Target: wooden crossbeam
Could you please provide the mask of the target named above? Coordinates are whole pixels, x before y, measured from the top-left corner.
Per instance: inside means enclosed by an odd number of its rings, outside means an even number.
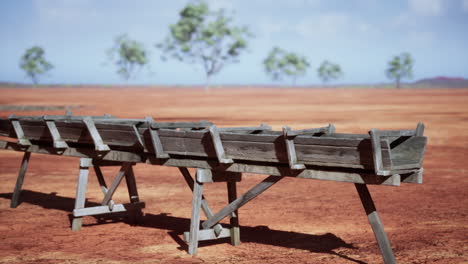
[[[198,236],[197,241],[201,241],[224,238],[232,236],[231,235],[231,230],[228,228],[221,228],[221,231],[217,234],[214,229],[203,229],[198,231]],[[184,241],[190,244],[190,232],[184,232],[183,237],[184,235]]]
[[[225,151],[221,140],[219,131],[216,125],[209,126],[209,130],[215,150],[218,161],[222,164],[230,164],[234,162],[232,159],[226,157]]]
[[[233,201],[228,205],[222,209],[212,217],[202,223],[202,228],[206,229],[211,227],[223,219],[227,216],[234,212],[247,203],[259,195],[279,181],[284,177],[270,176],[249,190],[241,196]]]

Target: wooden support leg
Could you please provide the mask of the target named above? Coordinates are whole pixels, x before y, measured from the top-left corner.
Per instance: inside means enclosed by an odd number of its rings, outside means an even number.
[[[133,166],[130,166],[125,176],[129,197],[131,203],[139,203],[140,201],[136,184],[136,182],[133,170]],[[142,213],[141,209],[137,210],[130,211],[131,222],[135,224],[140,223],[143,214]]]
[[[198,237],[200,225],[200,214],[202,198],[203,188],[203,183],[201,183],[196,180],[194,183],[193,193],[192,208],[191,222],[190,226],[189,241],[189,246],[188,253],[191,255],[196,255],[198,246]],[[203,169],[198,169],[196,174],[203,173]]]
[[[31,153],[29,152],[25,152],[22,161],[20,169],[15,187],[14,192],[13,191],[10,207],[12,208],[16,208],[18,204],[21,191],[24,179],[27,169]]]
[[[230,221],[230,230],[231,244],[235,246],[239,246],[240,244],[240,231],[239,227],[238,210],[236,210],[231,214]],[[236,182],[234,181],[228,181],[227,184],[228,198],[228,202],[231,203],[237,199],[237,193]]]
[[[179,169],[183,176],[187,184],[192,191],[193,193],[194,189],[194,181],[187,168],[183,167],[179,167]],[[201,207],[204,213],[207,218],[211,218],[214,214],[212,210],[209,206],[207,201],[203,195],[202,194]],[[220,235],[223,229],[221,225],[217,224],[218,225],[215,225],[213,229],[214,229],[216,235]]]
[[[92,160],[93,159],[85,158],[81,158],[80,161],[80,170],[79,175],[76,195],[75,202],[75,210],[78,209],[84,208],[85,204],[85,198],[89,172],[89,167],[91,166]],[[72,225],[72,229],[73,231],[77,231],[81,229],[82,225],[82,217],[74,217],[73,220]]]
[[[389,241],[379,217],[371,196],[366,184],[355,184],[358,193],[366,213],[368,217],[368,220],[372,228],[382,254],[383,258],[385,264],[392,264],[396,263],[396,261]]]

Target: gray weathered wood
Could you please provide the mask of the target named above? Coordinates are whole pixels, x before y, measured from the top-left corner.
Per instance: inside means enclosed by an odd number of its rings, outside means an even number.
[[[198,241],[201,241],[210,240],[223,238],[230,237],[231,233],[230,229],[226,228],[222,228],[220,233],[216,234],[214,229],[203,229],[198,231]],[[190,244],[190,232],[184,232],[184,241]]]
[[[136,203],[140,201],[139,198],[136,182],[136,181],[133,170],[133,166],[130,166],[127,170],[125,175],[127,187],[129,195],[129,198],[132,203]]]
[[[202,197],[203,189],[203,183],[198,183],[200,182],[195,181],[194,185],[193,194],[192,206],[192,210],[189,239],[189,244],[188,253],[191,255],[196,255],[198,246],[198,241],[199,237],[198,237],[200,229],[200,214]],[[197,174],[202,172],[203,169],[197,169]]]
[[[128,170],[132,165],[132,163],[126,162],[124,163],[123,163],[117,175],[112,182],[110,187],[106,193],[101,203],[101,205],[108,205],[111,199],[117,188],[120,184],[123,178],[127,172]]]
[[[82,119],[87,128],[93,140],[95,147],[96,151],[109,151],[110,149],[108,145],[104,144],[103,140],[102,140],[101,136],[98,131],[92,118],[88,117],[86,117]]]
[[[73,210],[73,214],[75,217],[79,217],[97,215],[104,214],[121,212],[125,212],[129,211],[130,212],[140,210],[146,207],[144,202],[136,202],[138,203],[119,204],[115,204],[112,210],[110,210],[108,206],[97,206],[85,208],[81,208],[75,209]]]
[[[219,131],[216,125],[213,125],[209,127],[209,131],[211,135],[212,140],[215,150],[218,161],[223,164],[229,164],[235,162],[231,159],[226,157],[225,151],[220,137]]]
[[[68,147],[67,143],[62,139],[54,122],[55,121],[48,120],[46,115],[44,118],[45,121],[50,134],[52,137],[53,141],[53,145],[54,147],[59,149],[63,149]]]
[[[424,128],[424,124],[420,122],[421,123],[418,123],[415,133],[416,136],[423,136],[425,127]]]
[[[232,213],[237,210],[242,206],[262,193],[284,177],[270,176],[249,190],[244,194],[238,198],[222,209],[212,217],[208,219],[201,224],[204,229],[211,227]]]
[[[360,184],[355,184],[358,193],[363,206],[368,217],[369,222],[371,226],[377,241],[385,264],[392,264],[396,263],[396,261],[389,241],[379,217],[371,196],[366,185]]]
[[[179,169],[185,180],[187,184],[192,191],[193,193],[194,187],[194,181],[190,173],[187,168],[183,167],[179,167]],[[203,195],[202,194],[201,207],[206,217],[209,218],[213,216],[214,214],[212,210],[209,206],[207,201]],[[213,227],[215,234],[220,234],[222,227],[219,223]],[[200,175],[207,174],[209,171],[211,175],[211,171],[207,170],[206,170],[201,171],[200,169],[199,173],[197,173],[196,177],[200,177]]]
[[[14,130],[17,138],[18,144],[22,146],[30,146],[31,144],[31,142],[26,138],[22,127],[17,116],[13,114],[9,116],[9,119]]]
[[[231,213],[230,220],[230,232],[231,244],[235,246],[239,246],[240,244],[240,236],[239,219],[238,210],[235,210],[235,211]],[[230,203],[234,202],[237,198],[237,193],[236,182],[234,181],[229,181],[227,182],[228,202]]]
[[[296,150],[293,138],[298,135],[297,134],[289,135],[292,131],[289,127],[285,126],[284,128],[283,126],[283,134],[285,142],[286,150],[286,152],[288,156],[288,160],[290,168],[294,170],[301,170],[305,169],[305,165],[303,164],[298,163],[297,159]]]
[[[89,169],[92,163],[92,159],[86,158],[80,158],[80,167],[76,193],[75,200],[75,204],[74,209],[79,209],[84,208],[86,199],[86,193],[87,185],[88,181]],[[82,223],[82,217],[74,217],[72,223],[72,231],[77,231],[81,229]]]
[[[24,179],[28,166],[31,153],[29,152],[25,152],[22,160],[16,183],[12,196],[10,207],[15,209],[18,205],[20,194],[21,192]]]
[[[168,154],[164,152],[163,146],[162,146],[158,131],[155,129],[152,128],[148,130],[151,138],[151,141],[153,145],[153,149],[155,154],[155,157],[159,159],[165,159],[169,158],[169,155]]]
[[[295,171],[287,167],[278,166],[278,164],[264,164],[262,163],[256,164],[237,162],[226,167],[219,167],[218,163],[205,160],[191,159],[172,157],[167,160],[163,160],[148,158],[140,154],[124,151],[111,150],[111,151],[102,155],[97,155],[93,149],[83,148],[71,148],[66,149],[62,152],[57,152],[54,148],[46,146],[32,145],[25,150],[28,152],[78,157],[98,158],[107,161],[138,162],[145,162],[155,165],[161,165],[175,167],[191,167],[202,168],[219,171],[240,172],[269,175],[294,177],[312,179],[328,180],[345,182],[400,186],[400,176],[397,174],[402,172],[397,170],[392,171],[392,176],[384,177],[376,177],[373,172],[356,170],[351,171],[347,170],[337,170],[337,168],[332,168],[328,169],[311,167],[301,171]],[[22,147],[15,143],[3,141],[0,140],[0,148],[17,151],[25,151]],[[410,173],[410,171],[404,173]]]
[[[369,133],[371,137],[373,155],[374,167],[376,176],[377,175],[386,176],[390,175],[389,171],[384,169],[384,166],[382,156],[382,150],[380,140],[380,132],[382,132],[375,129],[371,129]]]
[[[242,175],[243,174],[239,173],[224,171],[221,172],[217,171],[206,170],[202,173],[197,174],[197,181],[201,182],[202,183],[225,182],[232,181],[238,182],[242,180]]]

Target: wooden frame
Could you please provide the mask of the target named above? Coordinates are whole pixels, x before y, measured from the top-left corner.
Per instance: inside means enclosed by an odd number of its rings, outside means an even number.
[[[136,218],[142,215],[141,210],[146,205],[140,202],[132,166],[137,163],[178,167],[193,194],[190,230],[184,233],[185,240],[189,244],[188,253],[196,255],[199,241],[230,237],[232,245],[240,245],[239,209],[285,177],[291,177],[349,182],[354,183],[381,251],[385,263],[395,263],[393,252],[366,184],[390,185],[398,186],[402,183],[422,183],[422,164],[427,138],[423,136],[424,125],[420,122],[414,130],[370,130],[369,135],[337,134],[332,123],[327,127],[299,130],[292,130],[288,127],[283,127],[282,131],[272,131],[271,127],[262,124],[258,127],[220,128],[207,121],[158,123],[151,118],[139,119],[118,119],[107,115],[100,117],[66,115],[62,116],[20,117],[13,115],[7,121],[0,119],[0,134],[17,138],[17,143],[0,140],[0,149],[5,149],[24,152],[23,158],[11,202],[12,209],[18,205],[18,201],[31,153],[38,153],[80,157],[80,166],[73,217],[72,230],[79,230],[82,225],[82,217],[86,216],[128,211]],[[228,204],[215,214],[211,209],[203,193],[204,185],[213,182],[226,182]],[[85,207],[85,198],[90,166],[93,167],[104,196],[100,206]],[[237,184],[242,178],[242,173],[270,175],[242,195],[237,196]],[[111,198],[124,178],[126,179],[130,204],[116,204]],[[121,166],[118,173],[108,188],[102,173],[100,166]],[[223,227],[220,223],[226,217],[230,217],[230,228]],[[196,174],[193,179],[187,168],[196,168]],[[82,137],[83,128],[89,134],[89,138]],[[202,210],[207,219],[200,224]],[[45,137],[42,129],[46,129],[50,138]]]

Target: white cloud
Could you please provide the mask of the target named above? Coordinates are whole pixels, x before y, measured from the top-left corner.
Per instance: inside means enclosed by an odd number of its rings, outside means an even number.
[[[438,16],[442,14],[445,8],[444,7],[444,0],[409,0],[409,4],[410,10],[416,14],[424,16]]]
[[[462,0],[462,7],[463,11],[468,12],[468,0]]]

